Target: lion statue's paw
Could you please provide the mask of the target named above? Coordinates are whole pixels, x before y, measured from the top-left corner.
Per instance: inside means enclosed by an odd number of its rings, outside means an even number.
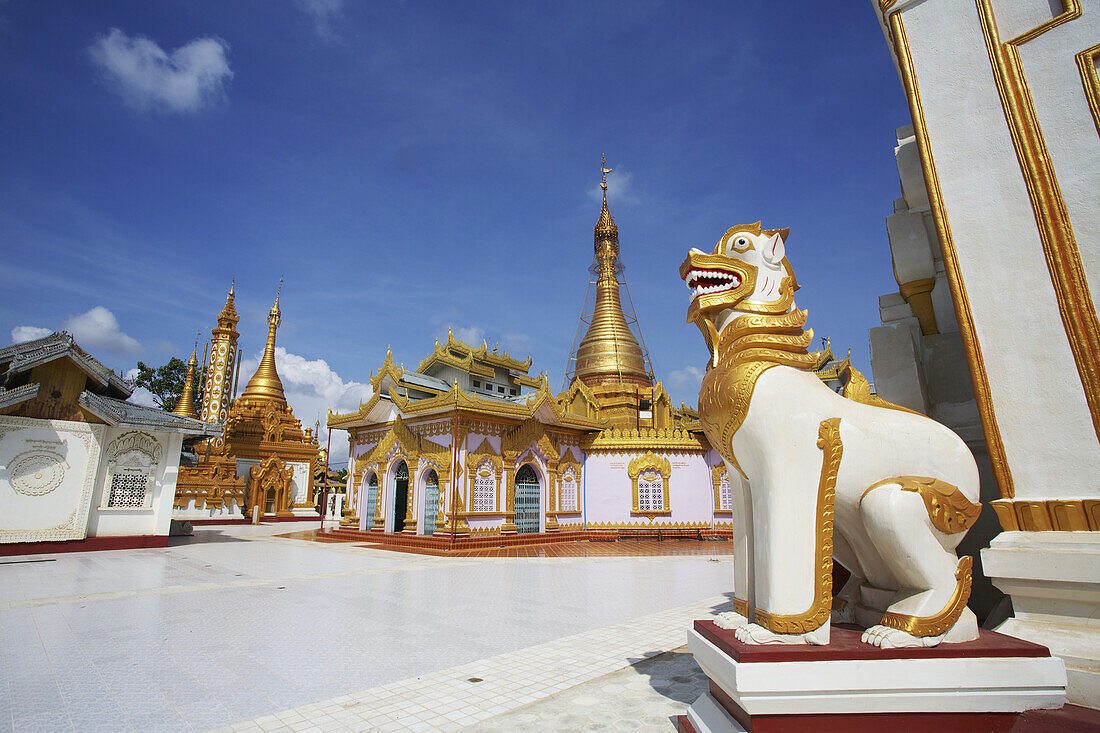
[[[864,642],[884,649],[895,648],[932,647],[939,645],[946,634],[935,636],[919,637],[894,628],[882,625],[874,625],[865,630],[860,639]]]
[[[748,620],[745,616],[735,612],[731,611],[718,614],[715,617],[714,622],[718,627],[726,629],[736,629],[748,625]]]
[[[829,641],[829,624],[827,623],[810,632],[799,634],[781,634],[773,632],[764,627],[754,623],[750,623],[739,627],[735,630],[735,637],[743,643],[765,645],[792,644],[828,645]]]

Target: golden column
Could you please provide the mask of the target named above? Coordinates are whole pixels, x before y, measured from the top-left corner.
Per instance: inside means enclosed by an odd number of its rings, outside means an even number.
[[[176,415],[188,418],[197,418],[194,402],[194,385],[196,369],[198,365],[197,356],[197,344],[187,364],[188,368],[183,389],[180,397],[172,413]]]
[[[200,416],[201,420],[208,422],[225,423],[227,417],[232,385],[232,380],[239,356],[237,345],[239,334],[236,329],[239,320],[234,303],[234,288],[231,286],[226,303],[217,319],[218,325],[211,331],[212,337],[209,347],[209,366],[207,370]]]
[[[619,248],[618,231],[607,204],[607,173],[611,172],[604,157],[602,164],[603,205],[594,233],[594,246],[598,272],[595,307],[588,330],[577,349],[575,377],[590,386],[607,383],[632,384],[644,387],[652,387],[652,380],[647,370],[644,354],[628,325],[622,311],[617,273]]]

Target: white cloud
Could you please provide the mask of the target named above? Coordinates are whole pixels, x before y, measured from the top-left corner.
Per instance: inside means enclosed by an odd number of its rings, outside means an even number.
[[[70,319],[64,325],[65,330],[69,331],[82,347],[89,350],[102,349],[116,354],[135,355],[142,353],[143,347],[134,339],[121,331],[119,324],[114,314],[104,306],[97,306],[86,312]]]
[[[172,112],[194,112],[223,97],[225,85],[233,75],[226,58],[227,44],[214,37],[198,38],[168,53],[152,40],[141,36],[130,36],[115,27],[107,35],[98,37],[89,49],[89,53],[108,81],[126,102],[139,109],[153,109]]]
[[[327,412],[331,407],[333,412],[346,412],[358,409],[360,403],[369,400],[374,393],[370,385],[352,381],[345,382],[323,359],[309,360],[299,355],[290,353],[283,347],[276,347],[276,367],[284,387],[284,392],[295,415],[302,423],[304,428],[313,429],[317,420],[321,421],[321,438],[323,448],[326,439],[325,424]],[[337,430],[332,437],[332,464],[347,461],[347,432]],[[242,359],[240,392],[242,392],[259,364],[259,357]]]
[[[316,32],[323,38],[332,40],[335,36],[333,23],[341,19],[345,0],[295,0],[295,4],[313,19]]]
[[[616,171],[608,176],[607,181],[608,188],[607,193],[609,205],[618,204],[636,204],[641,201],[635,193],[631,184],[632,174],[625,171]],[[602,202],[602,188],[597,182],[586,192],[591,200],[598,202]]]
[[[51,329],[31,326],[18,326],[12,329],[11,334],[12,341],[17,344],[45,337],[54,332]]]
[[[704,376],[704,371],[697,367],[689,365],[681,369],[670,372],[668,380],[670,387],[677,391],[688,391],[697,392]]]
[[[448,327],[453,333],[454,337],[469,346],[475,348],[480,347],[482,343],[486,338],[486,329],[475,325],[467,327],[457,327],[452,324]],[[439,340],[444,341],[445,337]]]

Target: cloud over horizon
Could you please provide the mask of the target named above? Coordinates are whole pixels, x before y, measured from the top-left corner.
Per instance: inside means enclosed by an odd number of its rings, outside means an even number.
[[[62,329],[56,329],[34,326],[17,326],[12,329],[11,336],[14,343],[21,343],[48,336],[56,330],[62,330],[69,332],[80,346],[90,351],[101,350],[117,355],[134,356],[144,352],[144,348],[139,342],[122,331],[115,315],[108,309],[102,306],[97,306],[81,314],[71,317],[63,324]]]
[[[198,38],[168,53],[152,40],[142,36],[129,36],[119,28],[112,28],[107,35],[98,37],[88,50],[92,59],[112,88],[129,104],[137,109],[184,113],[195,112],[224,98],[224,87],[233,76],[226,57],[227,43],[215,37]]]

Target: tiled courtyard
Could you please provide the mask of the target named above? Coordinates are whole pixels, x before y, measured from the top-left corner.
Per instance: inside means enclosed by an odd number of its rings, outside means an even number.
[[[612,543],[588,556],[566,552],[514,557],[437,557],[391,552],[349,543],[314,543],[277,526],[196,527],[194,537],[176,539],[170,548],[0,558],[0,730],[26,731],[161,730],[507,730],[600,729],[673,730],[669,716],[680,713],[702,689],[697,669],[682,648],[690,621],[724,609],[732,575],[731,558],[712,543],[692,543],[701,554],[678,554],[679,541],[651,550],[670,554],[611,554]],[[618,691],[611,698],[592,689]]]

